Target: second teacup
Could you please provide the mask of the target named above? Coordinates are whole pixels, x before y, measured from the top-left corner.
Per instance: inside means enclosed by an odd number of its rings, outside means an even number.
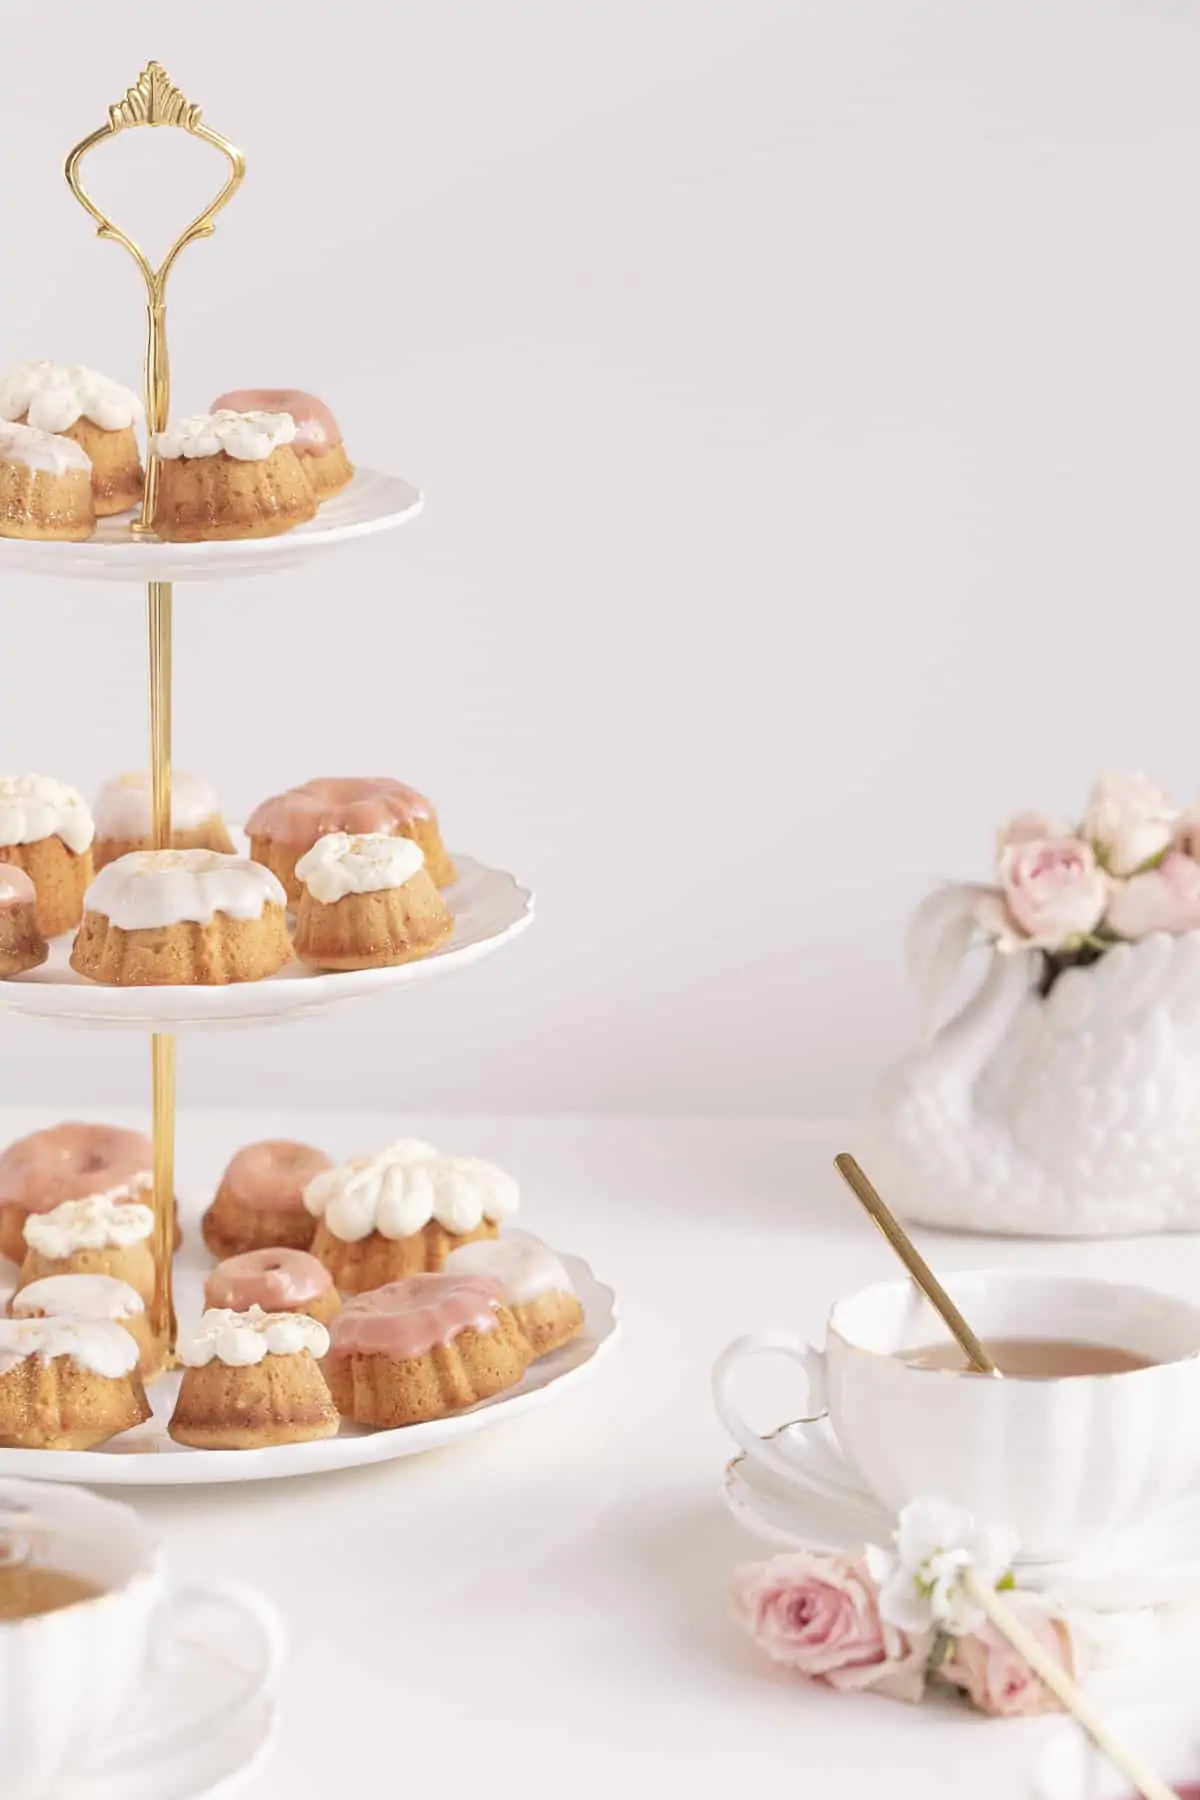
[[[830,1316],[824,1352],[784,1332],[749,1336],[733,1342],[716,1362],[713,1379],[717,1414],[741,1449],[787,1480],[793,1475],[783,1438],[758,1435],[735,1398],[738,1374],[748,1359],[771,1353],[791,1357],[805,1369],[807,1390],[794,1431],[802,1433],[827,1412],[841,1448],[871,1490],[893,1512],[929,1492],[969,1509],[980,1521],[1007,1525],[1017,1533],[1024,1556],[1060,1557],[1145,1518],[1181,1496],[1200,1475],[1200,1307],[1148,1289],[1096,1279],[983,1271],[956,1274],[945,1280],[952,1297],[983,1340],[1063,1346],[1059,1366],[1088,1364],[1080,1348],[1092,1347],[1091,1365],[1111,1372],[993,1379],[960,1370],[918,1366],[910,1359],[945,1341],[945,1328],[910,1280],[881,1283],[837,1303]]]

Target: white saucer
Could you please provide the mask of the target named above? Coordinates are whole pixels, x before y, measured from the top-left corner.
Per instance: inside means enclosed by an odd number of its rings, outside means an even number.
[[[785,1444],[795,1472],[787,1481],[751,1458],[741,1454],[726,1466],[724,1488],[726,1501],[735,1518],[758,1537],[778,1547],[857,1552],[869,1544],[889,1545],[896,1523],[849,1466],[828,1429],[809,1442],[783,1428],[774,1441]],[[1195,1496],[1068,1562],[1027,1561],[1018,1557],[1014,1572],[1019,1586],[1051,1590],[1069,1603],[1096,1613],[1179,1605],[1187,1607],[1200,1601],[1200,1495]]]
[[[175,1752],[151,1757],[123,1754],[117,1745],[95,1769],[56,1791],[58,1800],[208,1800],[231,1800],[268,1757],[278,1731],[277,1707],[272,1699],[261,1699],[236,1716],[223,1730],[210,1727]],[[200,1715],[227,1694],[234,1674],[227,1659],[216,1647],[194,1639],[183,1645],[171,1668],[158,1676],[129,1715],[125,1742],[132,1744],[139,1735],[161,1726],[165,1716],[175,1716],[183,1730],[189,1714]]]

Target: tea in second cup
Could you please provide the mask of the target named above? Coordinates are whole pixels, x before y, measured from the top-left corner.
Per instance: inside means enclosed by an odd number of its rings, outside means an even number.
[[[787,1355],[805,1368],[805,1385],[794,1411],[803,1421],[827,1412],[841,1449],[869,1489],[894,1513],[918,1496],[933,1493],[968,1509],[982,1522],[1009,1525],[1017,1534],[1024,1557],[1051,1558],[1077,1553],[1080,1547],[1143,1520],[1182,1496],[1200,1477],[1200,1307],[1148,1289],[1095,1279],[1005,1272],[961,1272],[944,1284],[1003,1371],[1006,1355],[1026,1371],[999,1380],[965,1371],[941,1321],[908,1279],[876,1285],[837,1303],[830,1316],[824,1352],[784,1333],[751,1336],[730,1344],[714,1368],[714,1398],[721,1421],[745,1453],[788,1481],[796,1476],[781,1441],[759,1437],[736,1398],[746,1360],[767,1354]]]

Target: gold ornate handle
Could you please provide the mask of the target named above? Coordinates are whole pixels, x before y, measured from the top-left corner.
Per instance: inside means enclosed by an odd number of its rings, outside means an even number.
[[[163,430],[168,422],[170,375],[165,322],[165,293],[168,277],[180,253],[191,241],[213,234],[216,217],[241,184],[246,164],[241,152],[202,121],[200,108],[188,101],[157,62],[150,62],[119,104],[110,107],[108,121],[74,147],[66,158],[65,174],[72,193],[97,224],[99,236],[123,245],[137,264],[147,288],[148,331],[145,376],[147,431],[151,434]],[[175,126],[219,149],[230,165],[227,177],[215,199],[189,223],[156,269],[138,243],[105,214],[83,185],[79,168],[87,154],[99,144],[128,128],[143,126]],[[140,529],[149,532],[153,518],[157,480],[157,457],[149,452]]]

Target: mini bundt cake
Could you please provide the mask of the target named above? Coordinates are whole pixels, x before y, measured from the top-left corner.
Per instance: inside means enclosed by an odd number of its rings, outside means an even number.
[[[495,1237],[498,1225],[516,1212],[520,1192],[514,1179],[491,1163],[467,1157],[442,1156],[420,1140],[400,1140],[372,1158],[357,1159],[316,1177],[305,1189],[305,1206],[320,1220],[311,1251],[325,1264],[342,1294],[357,1294],[389,1284],[415,1273],[440,1270],[451,1250],[474,1239]]]
[[[249,1250],[285,1247],[308,1250],[316,1233],[316,1221],[303,1202],[306,1184],[333,1166],[324,1152],[312,1146],[289,1140],[266,1140],[245,1146],[234,1155],[224,1173],[213,1200],[203,1217],[201,1229],[205,1244],[215,1256],[226,1257]]]
[[[155,1297],[156,1276],[153,1246],[154,1212],[135,1196],[150,1193],[152,1178],[146,1174],[115,1190],[65,1202],[47,1212],[29,1214],[24,1227],[26,1250],[19,1281],[21,1289],[46,1276],[72,1274],[105,1274],[130,1285],[148,1305]]]
[[[8,1308],[14,1318],[59,1318],[75,1320],[110,1320],[123,1327],[138,1345],[139,1369],[144,1381],[162,1371],[165,1349],[155,1338],[144,1300],[128,1283],[106,1275],[62,1274],[39,1279],[16,1291]]]
[[[297,862],[295,872],[302,885],[296,920],[295,953],[305,963],[321,969],[349,970],[396,965],[427,955],[450,936],[455,921],[424,866],[423,852],[413,839],[377,833],[355,836],[340,833],[324,836]]]
[[[25,775],[0,778],[0,863],[14,864],[28,874],[36,890],[38,922],[44,937],[51,938],[79,925],[85,892],[92,878],[94,825],[87,806],[77,791],[44,775]]]
[[[549,1248],[530,1233],[512,1230],[493,1240],[484,1240],[464,1245],[450,1254],[445,1263],[445,1273],[483,1275],[499,1283],[504,1299],[530,1343],[535,1359],[550,1353],[574,1337],[584,1324],[584,1312],[565,1267]]]
[[[340,1297],[325,1266],[306,1251],[281,1247],[251,1250],[225,1259],[208,1275],[204,1291],[206,1308],[244,1312],[255,1306],[268,1313],[301,1313],[327,1324],[340,1307]]]
[[[24,362],[0,380],[0,419],[16,421],[73,442],[88,459],[94,508],[97,518],[118,514],[137,506],[142,497],[144,478],[135,431],[145,418],[142,404],[135,392],[81,365],[61,365],[46,361]]]
[[[0,425],[0,536],[29,540],[78,542],[90,538],[95,529],[96,519],[92,490],[92,467],[84,450],[67,439],[19,424]]]
[[[24,1225],[30,1213],[45,1213],[66,1202],[121,1188],[142,1176],[149,1179],[154,1158],[150,1139],[140,1132],[104,1124],[68,1122],[17,1139],[0,1154],[0,1254],[19,1263],[26,1253]]]
[[[279,971],[292,957],[283,890],[271,874],[250,859],[195,849],[135,852],[107,865],[90,885],[84,898],[84,916],[71,953],[71,966],[88,978],[112,985],[215,985],[263,979]]]
[[[281,534],[316,517],[317,498],[293,446],[295,423],[286,413],[224,411],[183,419],[154,436],[153,447],[161,462],[154,520],[155,531],[163,540],[183,542],[259,538]]]
[[[112,1320],[56,1318],[39,1319],[0,1319],[0,1446],[34,1449],[88,1449],[149,1419],[151,1410],[138,1369],[139,1349],[129,1332]]]
[[[195,1330],[182,1336],[176,1350],[185,1371],[168,1429],[174,1440],[197,1448],[251,1449],[336,1436],[340,1421],[319,1362],[330,1346],[326,1327],[306,1314],[266,1313],[254,1305],[246,1311],[206,1310]]]
[[[296,431],[292,446],[300,460],[318,501],[324,501],[343,489],[352,479],[354,471],[345,451],[341,431],[328,407],[318,398],[301,390],[283,389],[253,389],[236,391],[219,397],[213,404],[212,411],[285,413],[292,418]]]
[[[49,947],[38,922],[36,891],[28,874],[14,864],[0,863],[0,978],[25,972],[44,963],[49,953]]]
[[[126,773],[107,781],[97,797],[93,811],[96,834],[93,849],[94,865],[97,872],[124,855],[153,848],[150,779],[143,773]],[[232,855],[234,848],[214,789],[205,780],[183,773],[171,774],[171,848],[178,849],[200,848]]]
[[[508,1307],[503,1302],[499,1284],[484,1276],[422,1273],[362,1295],[347,1303],[332,1321],[326,1375],[338,1412],[361,1425],[387,1429],[442,1417],[472,1406],[519,1383],[528,1368],[532,1349]]]
[[[378,833],[410,838],[421,847],[430,877],[439,889],[453,884],[457,874],[442,841],[436,816],[430,802],[415,790],[389,778],[319,778],[266,800],[253,810],[246,824],[252,857],[272,870],[281,881],[293,906],[299,902],[303,890],[295,869],[298,862],[322,837],[342,832],[354,836]]]

